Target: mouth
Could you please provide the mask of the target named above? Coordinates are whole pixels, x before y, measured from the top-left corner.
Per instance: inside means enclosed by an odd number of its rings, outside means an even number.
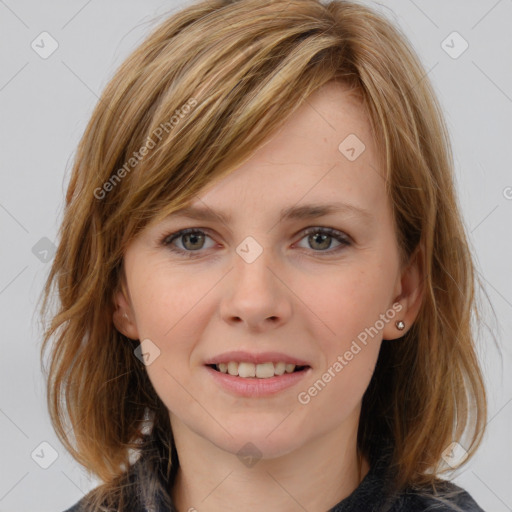
[[[312,374],[313,368],[309,365],[286,363],[276,358],[275,362],[252,363],[244,361],[238,362],[231,360],[219,363],[210,361],[204,364],[205,369],[212,379],[213,384],[229,394],[237,397],[254,398],[271,397],[295,386]],[[295,361],[300,364],[305,361]],[[260,355],[259,360],[264,359]]]
[[[206,366],[220,373],[227,374],[234,377],[256,380],[282,376],[287,374],[304,372],[311,368],[309,365],[298,365],[282,362],[274,363],[270,362],[258,364],[247,362],[237,362],[231,361],[227,363],[207,364]]]

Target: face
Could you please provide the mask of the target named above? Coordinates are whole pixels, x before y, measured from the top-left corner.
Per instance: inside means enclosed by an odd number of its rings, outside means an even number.
[[[221,212],[226,218],[193,218],[176,212],[162,223],[150,225],[128,246],[124,260],[127,294],[118,293],[115,326],[131,338],[140,340],[149,354],[146,369],[154,388],[170,412],[173,429],[179,426],[234,454],[249,440],[268,458],[283,455],[323,435],[357,427],[361,401],[373,373],[382,340],[394,340],[407,332],[396,329],[395,322],[402,319],[408,327],[415,316],[414,293],[418,281],[414,268],[401,269],[390,204],[367,120],[358,101],[340,84],[328,84],[314,94],[243,166],[197,196],[190,206],[209,212]],[[274,362],[277,374],[286,358],[300,362],[307,369],[269,378],[229,376],[206,365],[213,360],[245,362],[264,353],[262,362]],[[222,356],[229,351],[244,351],[246,355]],[[282,209],[297,214],[280,217]],[[263,373],[270,365],[253,368]],[[251,365],[243,364],[244,370],[252,371]]]

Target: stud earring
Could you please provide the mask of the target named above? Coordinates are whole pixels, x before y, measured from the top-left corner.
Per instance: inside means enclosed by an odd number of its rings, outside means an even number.
[[[398,330],[403,330],[405,327],[404,321],[400,320],[395,323],[395,324]]]

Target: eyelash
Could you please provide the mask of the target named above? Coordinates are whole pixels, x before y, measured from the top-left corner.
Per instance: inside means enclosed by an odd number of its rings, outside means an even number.
[[[187,234],[200,234],[209,236],[207,232],[199,228],[187,228],[171,234],[166,234],[160,241],[160,245],[167,247],[171,251],[189,258],[201,257],[201,248],[196,251],[184,250],[171,245],[173,241]],[[335,229],[326,227],[312,227],[304,229],[302,238],[298,241],[309,235],[318,233],[330,236],[342,244],[333,250],[317,251],[313,250],[313,252],[321,254],[322,256],[336,254],[346,247],[351,245],[349,238],[341,232]]]

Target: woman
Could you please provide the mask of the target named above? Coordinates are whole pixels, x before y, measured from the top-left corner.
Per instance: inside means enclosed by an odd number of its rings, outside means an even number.
[[[384,510],[389,511],[482,510],[467,492],[440,478],[443,473],[471,458],[483,436],[487,403],[471,330],[475,276],[454,188],[450,145],[441,111],[424,71],[404,36],[378,13],[350,1],[285,0],[205,1],[193,4],[165,20],[123,64],[105,90],[80,143],[68,191],[58,250],[46,285],[43,312],[55,286],[61,306],[46,333],[42,351],[51,346],[47,404],[58,436],[77,461],[105,482],[70,509],[135,511],[306,510],[313,511]]]

